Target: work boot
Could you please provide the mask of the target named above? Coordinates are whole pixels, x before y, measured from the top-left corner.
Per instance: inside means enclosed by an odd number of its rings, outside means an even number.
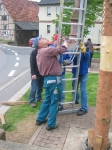
[[[34,103],[30,103],[30,106],[33,108],[37,107],[36,106],[36,104]]]
[[[43,125],[42,124],[47,122],[47,118],[45,121],[41,122],[38,120],[36,120],[36,125],[41,126],[39,125]]]
[[[57,128],[58,126],[58,124],[57,124],[53,127],[47,126],[46,129],[47,130],[49,131]]]

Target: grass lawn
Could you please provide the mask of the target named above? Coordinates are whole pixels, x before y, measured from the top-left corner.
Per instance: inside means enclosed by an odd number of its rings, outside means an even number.
[[[95,106],[96,102],[97,87],[98,81],[98,74],[89,74],[88,77],[87,88],[88,98],[88,102],[89,106]],[[70,93],[68,93],[64,96],[66,96],[65,99],[65,101],[72,101],[72,94]],[[66,82],[66,90],[72,90],[72,86],[71,81],[67,81],[69,82]],[[66,76],[67,78],[71,78],[72,75],[68,73]],[[80,89],[79,92],[80,94]]]
[[[23,119],[30,115],[34,115],[39,111],[41,104],[42,103],[38,103],[37,107],[35,108],[37,109],[33,109],[28,105],[27,104],[25,105],[13,106],[6,112],[5,117],[6,121],[6,125],[3,125],[3,127],[0,121],[0,128],[2,128],[6,130],[7,131],[12,131],[16,129],[16,124]],[[89,74],[88,79],[87,87],[88,97],[88,102],[89,106],[95,106],[96,102],[97,85],[98,81],[98,74]],[[29,91],[27,91],[27,92],[20,100],[28,101],[29,97]],[[72,99],[72,94],[70,93],[68,93],[64,96],[66,96],[65,101],[71,101]],[[66,84],[66,90],[70,90],[72,89],[71,85],[71,81],[67,81]],[[68,73],[67,73],[66,77],[69,78],[71,78],[72,74]],[[43,92],[43,98],[44,96],[44,90]]]
[[[94,58],[95,58],[99,59],[100,57],[100,52],[94,52],[93,57]]]

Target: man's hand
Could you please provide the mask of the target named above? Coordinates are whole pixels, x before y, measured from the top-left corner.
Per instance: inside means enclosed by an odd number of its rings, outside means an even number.
[[[63,64],[64,66],[69,65],[70,65],[70,61],[66,60],[63,60]]]
[[[32,75],[32,80],[36,80],[37,79],[36,75]]]
[[[63,43],[63,47],[64,45],[67,49],[67,42],[65,40]]]
[[[84,43],[81,42],[79,45],[80,48],[82,53],[85,53],[86,52],[86,48],[84,44]]]

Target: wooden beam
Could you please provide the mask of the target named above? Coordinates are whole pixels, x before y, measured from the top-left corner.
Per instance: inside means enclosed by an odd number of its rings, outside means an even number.
[[[0,114],[0,117],[2,125],[6,124],[5,123],[5,119],[3,114]]]
[[[1,103],[2,105],[11,106],[20,105],[29,104],[29,102],[25,101],[21,101],[11,102],[5,101]]]
[[[94,146],[93,141],[94,133],[94,129],[90,129],[88,132],[88,148],[92,148]]]
[[[102,136],[97,135],[95,139],[94,150],[101,150],[102,138]]]

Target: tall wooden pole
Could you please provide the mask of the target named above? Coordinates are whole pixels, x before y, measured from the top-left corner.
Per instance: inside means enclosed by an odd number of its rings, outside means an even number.
[[[93,140],[94,150],[108,150],[109,148],[109,139],[108,137],[110,124],[111,118],[112,100],[112,0],[104,0],[103,9],[103,25],[102,29],[101,46],[101,50],[100,67],[99,76],[98,87],[97,98],[96,107],[95,118],[95,122],[93,136]],[[102,138],[101,143],[101,144],[98,148],[98,140],[95,140],[99,138],[98,137]]]

